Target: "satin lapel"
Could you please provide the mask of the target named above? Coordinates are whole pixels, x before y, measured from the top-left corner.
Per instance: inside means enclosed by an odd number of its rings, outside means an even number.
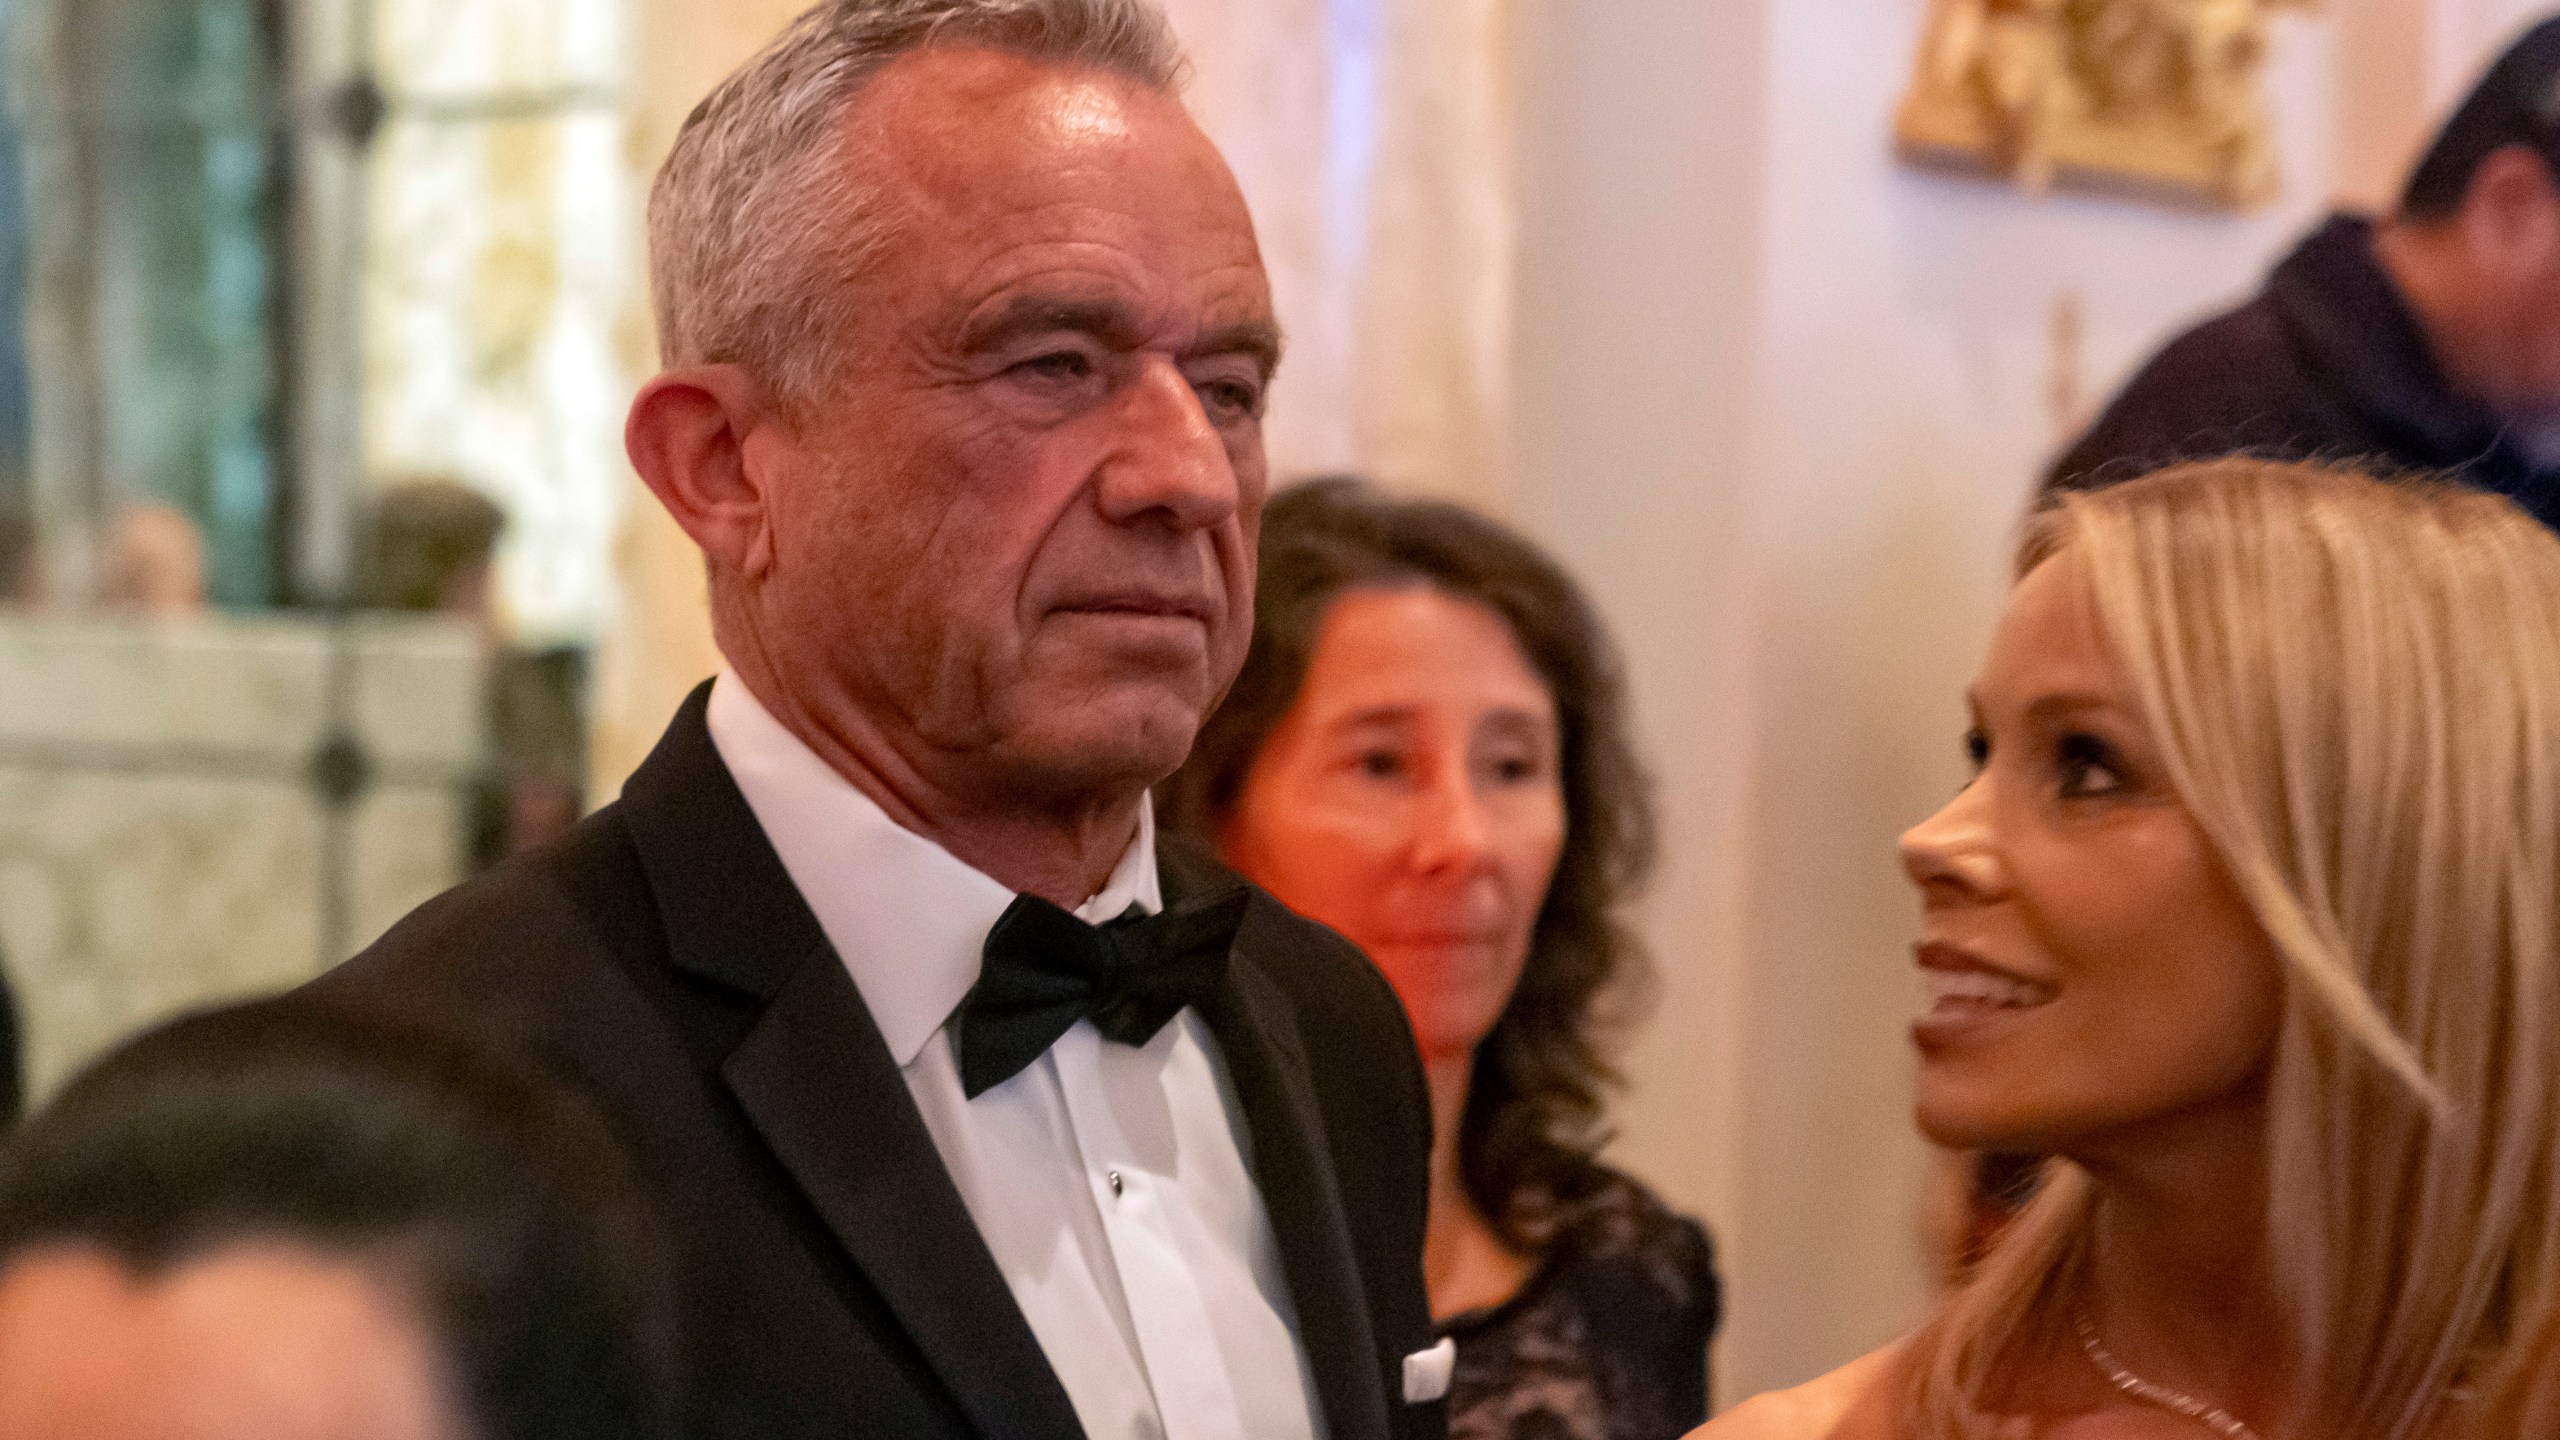
[[[677,968],[762,998],[766,1008],[722,1066],[722,1077],[759,1134],[890,1309],[980,1434],[990,1440],[1073,1440],[1083,1434],[1075,1413],[970,1217],[846,968],[801,900],[714,749],[703,721],[704,691],[697,691],[625,794],[628,815],[668,929]]]
[[[1250,917],[1232,954],[1229,977],[1212,1000],[1200,1008],[1219,1044],[1249,1129],[1254,1173],[1278,1242],[1295,1306],[1299,1335],[1312,1366],[1331,1440],[1386,1440],[1390,1433],[1377,1344],[1304,1052],[1286,996],[1252,961]]]
[[[941,1377],[981,1435],[993,1440],[1054,1440],[1083,1434],[1075,1413],[964,1206],[852,981],[831,949],[809,957],[724,1068],[724,1075],[750,1118]]]

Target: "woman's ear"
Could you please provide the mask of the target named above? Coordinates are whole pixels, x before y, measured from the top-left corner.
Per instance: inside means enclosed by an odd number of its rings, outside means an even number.
[[[705,554],[714,569],[751,578],[763,575],[772,562],[771,449],[752,442],[782,426],[761,384],[739,365],[713,365],[666,371],[644,385],[633,403],[626,425],[626,451],[645,484]]]

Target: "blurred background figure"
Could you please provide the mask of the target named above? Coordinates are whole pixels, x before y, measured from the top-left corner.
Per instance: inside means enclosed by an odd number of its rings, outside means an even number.
[[[0,1435],[120,1440],[643,1440],[668,1435],[668,1336],[653,1224],[621,1153],[584,1105],[456,1038],[400,1021],[264,1003],[186,1017],[126,1045],[83,1074],[17,1136],[0,1167]]]
[[[492,501],[457,480],[422,478],[392,483],[375,496],[358,566],[358,603],[362,608],[450,614],[487,626],[494,623],[492,564],[505,524],[504,512]]]
[[[45,584],[38,530],[31,515],[21,508],[0,506],[0,614],[33,610],[43,603]],[[23,1061],[19,1016],[14,991],[7,978],[6,947],[0,945],[0,1128],[15,1123],[23,1104]]]
[[[2248,303],[2171,341],[2052,468],[2047,487],[2078,487],[2126,478],[2174,461],[2245,452],[2267,458],[2360,460],[2388,470],[2455,471],[2466,481],[2511,496],[2545,524],[2560,524],[2560,174],[2560,18],[2534,25],[2495,63],[2443,128],[2408,180],[2396,214],[2380,220],[2336,213],[2275,269],[2264,290]]]
[[[1281,900],[1359,943],[1398,991],[1423,1051],[1436,1117],[1426,1271],[1435,1318],[1458,1345],[1450,1431],[1460,1439],[1632,1440],[1676,1436],[1706,1417],[1706,1348],[1719,1319],[1719,1289],[1707,1233],[1598,1159],[1615,1036],[1643,991],[1647,967],[1618,911],[1646,871],[1654,831],[1645,780],[1626,736],[1619,665],[1594,613],[1564,573],[1516,535],[1456,505],[1395,500],[1354,479],[1327,479],[1278,495],[1264,517],[1254,643],[1236,686],[1164,793],[1168,817]]]
[[[46,588],[39,534],[32,515],[20,508],[0,506],[0,612],[32,609],[42,605]]]
[[[474,787],[468,846],[474,871],[566,831],[583,813],[587,757],[583,706],[585,653],[574,649],[528,650],[506,642],[495,602],[493,563],[506,518],[497,504],[457,480],[418,477],[385,487],[372,503],[359,561],[356,603],[366,609],[440,614],[468,621],[482,631],[489,653],[488,768]]]
[[[98,601],[107,610],[150,616],[185,615],[203,611],[207,602],[205,550],[202,535],[195,521],[176,507],[158,503],[135,503],[120,507],[108,529],[101,562]]]

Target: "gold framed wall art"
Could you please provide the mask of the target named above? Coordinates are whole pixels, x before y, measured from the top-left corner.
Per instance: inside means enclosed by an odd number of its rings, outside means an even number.
[[[2117,193],[2192,207],[2246,209],[2273,198],[2279,177],[2270,126],[2259,90],[2271,13],[2315,0],[1933,0],[1912,83],[1896,122],[1896,147],[1906,161],[1924,167],[2009,177],[2034,193],[2058,186]]]

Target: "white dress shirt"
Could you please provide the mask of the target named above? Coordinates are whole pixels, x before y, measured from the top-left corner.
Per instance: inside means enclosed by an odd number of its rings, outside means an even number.
[[[947,1024],[978,978],[982,943],[1015,894],[897,823],[777,721],[732,672],[716,680],[706,717],[713,742],[795,885],[849,970],[983,1239],[1092,1440],[1314,1440],[1321,1412],[1274,1235],[1247,1161],[1248,1136],[1215,1040],[1196,1012],[1184,1010],[1143,1048],[1115,1044],[1081,1021],[1027,1070],[970,1101],[963,1091]],[[1135,905],[1161,910],[1151,811],[1106,886],[1075,913],[1096,924]]]

